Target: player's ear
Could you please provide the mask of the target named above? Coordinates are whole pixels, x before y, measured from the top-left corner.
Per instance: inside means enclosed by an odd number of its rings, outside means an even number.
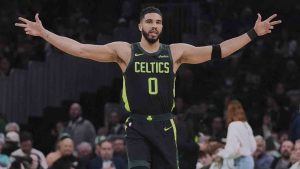
[[[142,26],[140,22],[138,25],[139,30],[142,31]]]

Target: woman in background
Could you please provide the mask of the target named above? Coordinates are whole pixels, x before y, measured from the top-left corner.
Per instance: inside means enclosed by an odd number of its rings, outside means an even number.
[[[228,128],[226,143],[224,150],[219,151],[217,155],[225,160],[234,159],[234,165],[236,169],[254,169],[254,160],[252,156],[253,153],[256,149],[256,144],[251,126],[248,124],[245,112],[241,104],[238,100],[232,100],[228,104],[226,112],[226,121]]]

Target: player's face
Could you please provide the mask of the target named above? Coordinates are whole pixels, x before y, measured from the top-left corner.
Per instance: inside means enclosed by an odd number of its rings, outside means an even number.
[[[163,26],[162,23],[162,18],[159,14],[155,13],[149,13],[144,16],[144,18],[140,21],[139,28],[139,29],[142,33],[142,35],[148,42],[152,44],[158,41],[162,31]]]

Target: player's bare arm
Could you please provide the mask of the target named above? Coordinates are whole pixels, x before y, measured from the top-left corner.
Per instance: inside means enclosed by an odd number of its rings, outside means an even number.
[[[208,61],[212,58],[213,50],[214,46],[209,46],[197,47],[188,44],[178,43],[179,44],[174,44],[170,45],[173,57],[174,63],[174,70],[176,71],[180,64],[185,63],[192,64],[196,64]],[[250,38],[249,33],[245,33],[245,34],[239,36],[225,41],[220,44],[219,43],[220,54],[220,58],[224,58],[231,55],[233,53],[240,49],[246,45],[251,41],[251,36]],[[278,15],[274,14],[262,22],[262,18],[260,14],[258,14],[258,17],[256,21],[255,25],[253,29],[257,35],[258,36],[262,36],[271,33],[271,32],[274,28],[274,26],[281,23],[281,20],[272,21]]]
[[[130,44],[126,42],[114,42],[103,45],[99,45],[83,44],[76,41],[72,39],[58,35],[49,31],[43,27],[42,23],[37,14],[35,16],[35,22],[29,20],[21,17],[18,18],[22,22],[14,25],[24,28],[27,35],[38,36],[42,38],[57,48],[71,55],[78,57],[94,60],[100,62],[114,62],[118,63],[122,70],[125,70],[130,58]]]

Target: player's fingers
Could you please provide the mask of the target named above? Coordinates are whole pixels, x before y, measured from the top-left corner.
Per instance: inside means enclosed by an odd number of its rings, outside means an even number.
[[[19,23],[15,23],[15,26],[20,27],[27,27],[27,24]]]
[[[42,23],[41,22],[39,18],[39,15],[38,12],[35,16],[35,18],[36,22]]]
[[[28,28],[23,29],[27,32],[31,29]]]
[[[268,18],[267,21],[269,22],[277,16],[277,14],[274,14]]]
[[[271,30],[274,29],[274,26],[270,26],[269,30],[270,28]]]
[[[268,33],[271,33],[272,31],[273,30],[268,30],[267,34]]]
[[[258,16],[256,22],[261,22],[262,17],[261,17],[260,13],[257,13]]]
[[[278,21],[274,21],[270,22],[270,25],[273,25],[271,26],[276,25],[282,23],[282,21],[280,20],[276,20]]]
[[[25,23],[27,23],[27,24],[31,22],[31,21],[28,20],[22,17],[17,18]]]

